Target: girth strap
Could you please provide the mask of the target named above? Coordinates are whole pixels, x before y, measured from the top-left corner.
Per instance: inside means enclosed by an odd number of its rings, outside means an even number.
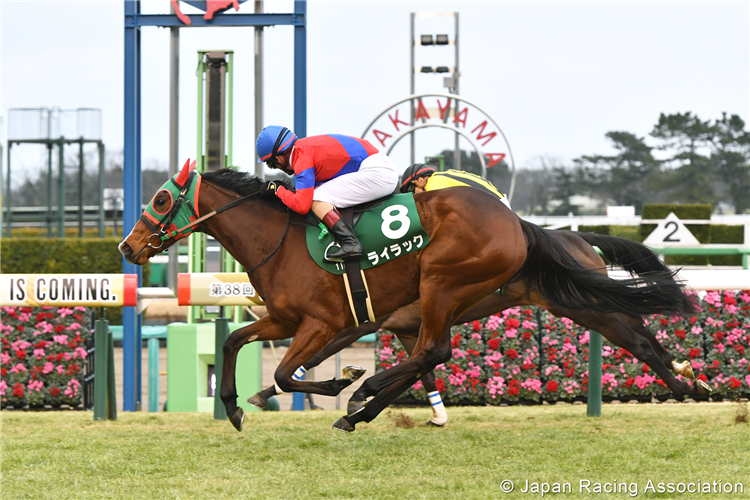
[[[343,262],[346,270],[344,277],[346,287],[356,326],[375,320],[370,299],[369,298],[365,278],[358,259],[350,259]],[[354,211],[351,207],[339,210],[344,219],[353,227],[353,217]]]

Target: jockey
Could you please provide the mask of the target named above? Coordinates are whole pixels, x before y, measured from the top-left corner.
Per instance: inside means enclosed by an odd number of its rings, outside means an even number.
[[[502,193],[491,183],[485,179],[479,176],[468,172],[455,170],[450,170],[438,173],[434,167],[424,164],[417,163],[408,167],[402,176],[400,191],[402,193],[411,192],[418,193],[451,187],[464,186],[478,188],[496,197],[511,210],[510,205],[506,196]]]
[[[255,145],[260,162],[265,162],[271,168],[276,168],[295,176],[295,193],[268,180],[263,187],[268,190],[273,190],[286,206],[301,214],[307,214],[310,210],[329,228],[340,248],[328,255],[326,259],[338,261],[361,257],[364,249],[350,224],[343,219],[337,209],[364,203],[392,194],[398,183],[397,167],[388,156],[380,152],[367,141],[349,136],[329,134],[298,139],[291,130],[278,126],[266,126],[259,135]]]

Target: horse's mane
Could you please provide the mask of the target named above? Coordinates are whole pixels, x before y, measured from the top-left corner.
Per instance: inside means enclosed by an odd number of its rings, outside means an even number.
[[[218,170],[206,172],[202,174],[203,180],[210,183],[227,189],[235,192],[240,195],[244,196],[259,192],[262,188],[265,181],[249,173],[230,168],[224,168]],[[276,205],[283,206],[281,201],[272,191],[260,193],[258,198]],[[281,180],[275,180],[276,183],[283,186],[293,192],[294,188],[287,181]]]

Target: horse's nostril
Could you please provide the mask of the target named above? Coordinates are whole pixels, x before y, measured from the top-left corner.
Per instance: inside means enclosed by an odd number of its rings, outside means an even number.
[[[129,244],[123,241],[119,246],[119,249],[122,254],[127,257],[131,255],[133,251]]]

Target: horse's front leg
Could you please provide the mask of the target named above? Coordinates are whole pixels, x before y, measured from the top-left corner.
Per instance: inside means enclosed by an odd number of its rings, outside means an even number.
[[[317,354],[334,337],[336,333],[329,324],[324,321],[307,316],[300,325],[290,346],[275,373],[275,383],[282,392],[300,392],[334,396],[353,383],[354,377],[346,374],[343,378],[324,381],[304,381],[295,376],[295,372]]]
[[[237,406],[237,396],[235,375],[237,355],[243,345],[255,341],[270,341],[286,339],[294,335],[294,328],[278,322],[267,316],[249,325],[234,331],[226,340],[223,348],[224,356],[221,385],[219,394],[225,406],[227,415],[235,428],[241,432],[244,419],[244,411]]]
[[[329,342],[326,346],[311,359],[303,364],[299,371],[302,375],[307,371],[318,366],[327,359],[353,343],[363,336],[378,330],[386,316],[375,322],[365,324],[358,327],[350,327],[339,332],[334,339]],[[267,404],[270,397],[277,395],[284,392],[275,384],[251,396],[247,401],[254,406],[260,408],[264,408]],[[342,375],[346,378],[350,379],[352,383],[357,381],[367,371],[363,367],[352,365],[348,365],[342,369]]]

